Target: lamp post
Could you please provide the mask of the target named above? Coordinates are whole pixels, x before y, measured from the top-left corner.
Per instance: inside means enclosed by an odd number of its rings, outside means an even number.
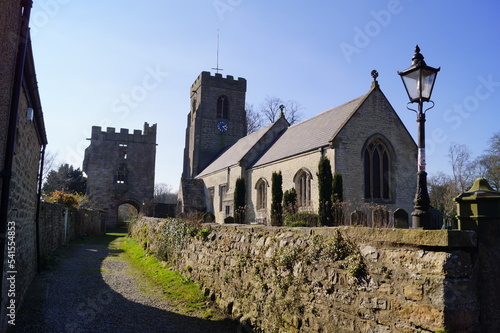
[[[426,229],[431,228],[431,220],[429,211],[430,205],[430,200],[427,188],[427,179],[425,155],[425,112],[435,106],[430,99],[437,74],[441,68],[434,68],[426,65],[423,55],[420,52],[418,44],[415,49],[415,53],[412,59],[412,64],[410,68],[398,73],[401,77],[410,101],[406,107],[410,110],[415,111],[417,115],[418,131],[418,159],[417,188],[414,200],[414,210],[412,213],[412,228],[421,228]],[[423,110],[423,102],[429,102],[433,104],[427,109]],[[418,111],[408,107],[412,103],[418,103]]]

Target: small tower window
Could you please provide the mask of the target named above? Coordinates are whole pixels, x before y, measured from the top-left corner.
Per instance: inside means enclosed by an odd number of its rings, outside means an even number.
[[[124,171],[117,171],[116,174],[116,183],[119,184],[125,184],[126,180],[126,172]]]
[[[128,145],[123,143],[120,143],[119,146],[119,155],[120,159],[124,159],[123,160],[127,159],[127,149]]]
[[[228,119],[229,117],[229,104],[228,97],[225,95],[220,95],[217,101],[217,118],[220,119]]]

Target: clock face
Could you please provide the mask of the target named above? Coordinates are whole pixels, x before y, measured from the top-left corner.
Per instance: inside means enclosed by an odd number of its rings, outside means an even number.
[[[220,121],[222,122],[218,122],[217,127],[217,129],[221,132],[226,132],[228,129],[228,124],[226,122]]]

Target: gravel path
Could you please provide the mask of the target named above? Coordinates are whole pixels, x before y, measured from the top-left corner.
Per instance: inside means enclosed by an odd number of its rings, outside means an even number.
[[[121,250],[110,248],[106,245],[94,243],[90,240],[82,244],[73,244],[64,249],[61,261],[55,270],[43,272],[36,277],[16,318],[16,326],[7,332],[52,333],[116,332],[125,333],[148,332],[197,333],[236,332],[240,331],[234,322],[206,320],[173,313],[173,307],[164,300],[141,290],[127,262],[116,258]]]

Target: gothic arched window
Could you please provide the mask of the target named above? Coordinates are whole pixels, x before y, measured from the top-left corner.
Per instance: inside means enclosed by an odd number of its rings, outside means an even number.
[[[294,178],[295,187],[297,194],[297,206],[300,208],[308,208],[311,204],[311,184],[312,176],[309,171],[305,169],[300,169],[297,173]]]
[[[262,178],[256,183],[257,198],[256,207],[258,210],[267,208],[267,192],[268,184],[266,180]]]
[[[229,117],[229,104],[228,97],[225,95],[220,95],[217,101],[217,118],[220,119],[228,119]]]
[[[389,152],[385,144],[379,139],[375,139],[366,146],[364,153],[364,177],[365,199],[390,199],[390,192],[391,180],[390,182],[391,158]]]

